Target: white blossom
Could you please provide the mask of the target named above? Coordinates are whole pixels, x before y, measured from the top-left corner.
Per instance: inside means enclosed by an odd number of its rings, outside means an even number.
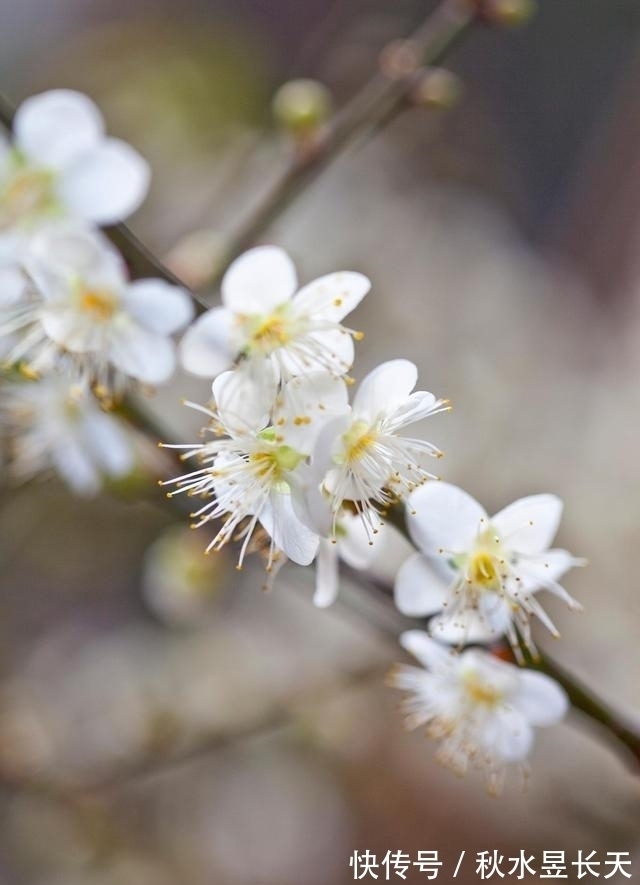
[[[210,378],[229,368],[239,356],[258,365],[256,374],[270,371],[278,381],[321,369],[341,376],[351,368],[354,356],[353,337],[359,334],[341,324],[342,319],[356,307],[369,290],[370,282],[364,275],[353,272],[339,272],[320,277],[297,291],[296,271],[287,253],[278,247],[264,246],[249,250],[232,263],[222,281],[222,306],[209,311],[199,318],[185,335],[181,344],[181,357],[184,367],[191,373]]]
[[[364,378],[355,395],[351,410],[329,422],[319,435],[312,460],[313,469],[320,487],[320,495],[310,491],[308,503],[310,511],[322,534],[335,534],[336,521],[345,501],[353,502],[371,535],[378,530],[379,519],[376,508],[382,509],[401,498],[428,479],[436,479],[426,468],[427,461],[442,454],[433,444],[425,440],[401,436],[399,432],[409,425],[448,409],[448,403],[425,391],[413,391],[417,380],[417,367],[403,358],[381,364]]]
[[[135,458],[132,442],[118,419],[102,411],[98,403],[90,393],[71,386],[67,379],[54,375],[50,375],[38,381],[5,381],[0,389],[0,426],[3,436],[8,438],[11,453],[10,470],[17,479],[25,480],[52,469],[61,477],[74,493],[81,495],[92,495],[99,491],[105,477],[117,479],[125,476],[134,468]]]
[[[0,235],[29,233],[42,223],[61,218],[72,218],[101,225],[112,224],[125,218],[138,208],[147,193],[150,175],[148,164],[135,150],[121,140],[105,137],[104,122],[99,110],[89,98],[77,92],[60,89],[33,96],[24,101],[16,111],[13,126],[13,145],[3,139],[0,143]]]
[[[55,225],[44,229],[33,237],[25,269],[29,282],[26,293],[12,292],[0,299],[0,337],[11,337],[12,346],[3,348],[5,363],[26,362],[33,373],[42,373],[62,364],[68,368],[80,384],[93,386],[101,394],[118,395],[130,379],[146,384],[160,384],[168,380],[176,367],[175,346],[170,336],[189,322],[194,310],[187,291],[158,279],[129,281],[124,264],[118,253],[101,234],[67,225]]]
[[[304,521],[302,498],[305,463],[323,423],[347,407],[346,387],[342,380],[322,371],[289,380],[279,393],[254,386],[243,372],[228,371],[219,375],[213,383],[214,407],[210,410],[196,405],[211,419],[208,429],[216,438],[203,443],[172,446],[184,450],[181,458],[197,458],[201,466],[192,472],[173,480],[179,491],[209,499],[191,515],[199,526],[213,520],[223,519],[222,525],[206,550],[219,549],[233,538],[244,539],[238,561],[241,566],[256,526],[260,523],[271,539],[268,568],[272,567],[275,551],[281,551],[294,562],[305,565],[312,561],[318,549],[319,537]]]
[[[426,726],[427,735],[440,742],[438,757],[441,762],[462,775],[470,765],[484,769],[490,791],[496,792],[500,790],[506,766],[510,763],[523,763],[531,751],[535,728],[553,725],[562,719],[568,708],[568,699],[560,685],[548,676],[501,661],[484,650],[472,649],[456,654],[421,631],[414,630],[402,634],[401,643],[424,667],[398,666],[390,677],[393,686],[409,693],[404,705],[407,727],[412,728]]]
[[[443,482],[425,485],[411,495],[408,502],[407,521],[409,532],[420,552],[409,558],[399,571],[395,587],[396,604],[403,614],[420,616],[436,614],[428,626],[433,635],[448,642],[458,643],[491,641],[506,633],[514,648],[518,648],[517,630],[532,651],[529,618],[535,614],[556,637],[559,633],[535,596],[539,590],[546,589],[565,601],[573,611],[581,607],[557,581],[571,567],[585,564],[562,549],[549,549],[558,528],[563,504],[555,495],[542,494],[521,498],[490,518],[478,502],[461,489]]]

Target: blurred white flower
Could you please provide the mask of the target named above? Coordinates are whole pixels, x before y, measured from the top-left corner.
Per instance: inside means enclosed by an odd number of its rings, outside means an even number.
[[[517,630],[532,651],[529,618],[535,614],[555,636],[560,635],[534,595],[538,590],[547,589],[563,600],[574,610],[580,610],[580,606],[557,581],[571,567],[583,565],[584,561],[561,549],[548,549],[557,531],[562,512],[562,502],[555,495],[541,494],[519,499],[492,517],[467,492],[443,482],[425,485],[410,496],[407,517],[409,533],[420,551],[409,558],[398,573],[395,588],[396,605],[402,613],[413,616],[439,614],[430,622],[430,631],[443,641],[458,643],[491,641],[506,633],[515,650],[519,648]]]
[[[223,557],[203,557],[201,543],[186,526],[172,526],[160,535],[147,550],[144,559],[141,587],[145,600],[152,611],[164,622],[172,626],[201,626],[206,617],[215,609],[215,603],[221,596],[230,561]]]
[[[421,631],[406,631],[401,637],[402,646],[418,659],[425,669],[401,665],[392,672],[391,685],[409,693],[403,707],[409,729],[427,725],[427,735],[439,741],[438,760],[462,775],[470,765],[484,768],[489,789],[494,792],[500,791],[506,764],[516,762],[523,762],[529,754],[533,743],[534,727],[545,727],[558,723],[568,710],[568,699],[560,685],[548,676],[501,661],[483,650],[471,649],[457,655]]]
[[[244,539],[239,558],[241,566],[255,528],[259,522],[271,538],[268,567],[271,568],[276,550],[281,550],[290,560],[303,565],[309,564],[316,554],[319,538],[304,522],[305,510],[302,501],[305,462],[324,423],[347,408],[347,392],[343,380],[323,371],[290,379],[277,395],[273,378],[273,389],[254,386],[243,372],[231,371],[220,374],[213,383],[215,410],[200,409],[212,419],[208,430],[216,434],[216,439],[205,443],[170,446],[184,450],[182,458],[197,458],[203,466],[188,474],[169,481],[181,492],[210,499],[192,515],[200,526],[212,520],[227,517],[206,550],[219,549],[233,538]]]
[[[208,311],[186,332],[181,344],[181,358],[185,369],[194,374],[211,378],[230,367],[239,356],[258,364],[257,374],[269,369],[278,381],[319,369],[343,376],[351,367],[354,355],[353,336],[360,336],[341,324],[342,319],[356,307],[369,290],[370,282],[365,276],[354,272],[337,272],[319,278],[297,291],[296,269],[287,254],[278,247],[264,246],[249,250],[232,263],[222,281],[222,306]]]
[[[125,218],[138,208],[147,193],[150,176],[148,164],[135,150],[121,140],[105,137],[104,122],[99,110],[89,98],[77,92],[59,89],[33,96],[24,101],[16,111],[13,127],[13,146],[5,140],[0,141],[0,232],[28,231],[51,219],[69,217],[101,225],[112,224]]]
[[[12,347],[3,355],[7,364],[26,360],[35,373],[48,371],[63,357],[81,384],[94,387],[101,394],[120,394],[130,378],[145,384],[159,384],[168,380],[175,368],[175,347],[170,335],[188,323],[193,313],[192,301],[186,291],[158,279],[129,281],[121,257],[102,235],[69,225],[52,225],[33,236],[25,268],[32,285],[26,294],[12,293],[0,301],[0,335],[13,337]]]
[[[4,382],[0,392],[0,426],[3,433],[9,435],[12,451],[10,470],[18,479],[27,479],[50,469],[55,470],[74,493],[88,496],[98,492],[105,477],[118,478],[126,476],[134,467],[135,457],[132,443],[118,418],[102,411],[95,399],[89,392],[71,388],[69,382],[63,378],[52,375],[37,381]]]
[[[351,411],[326,424],[319,436],[312,458],[312,470],[321,488],[320,494],[314,494],[312,485],[307,503],[312,517],[322,535],[335,535],[336,521],[345,501],[354,503],[370,535],[377,533],[379,523],[378,510],[401,498],[428,479],[435,478],[426,468],[426,460],[443,454],[431,443],[420,439],[403,437],[398,433],[408,425],[449,409],[448,403],[425,391],[412,392],[417,380],[417,367],[403,358],[381,364],[364,378],[355,395]]]

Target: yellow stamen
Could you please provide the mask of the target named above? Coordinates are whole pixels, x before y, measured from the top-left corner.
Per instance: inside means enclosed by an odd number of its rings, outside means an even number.
[[[113,316],[117,308],[118,304],[116,297],[110,292],[102,290],[85,289],[80,293],[79,302],[81,310],[90,314],[98,321],[104,322],[110,320]]]
[[[501,702],[503,698],[502,692],[493,686],[483,681],[474,673],[466,673],[463,678],[463,684],[466,695],[473,703],[491,707],[495,706]]]

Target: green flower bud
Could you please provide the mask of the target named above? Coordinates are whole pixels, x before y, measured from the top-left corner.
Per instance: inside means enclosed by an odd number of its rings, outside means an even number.
[[[274,96],[272,106],[274,117],[281,127],[297,137],[304,137],[314,133],[324,124],[331,115],[332,107],[332,99],[329,90],[320,82],[309,79],[300,79],[287,82],[280,87]]]
[[[412,91],[411,97],[415,104],[431,108],[445,110],[453,107],[459,102],[464,90],[462,82],[458,76],[444,68],[433,68],[424,70]]]
[[[486,0],[482,5],[484,17],[489,22],[504,27],[520,27],[526,25],[537,11],[537,6],[535,0]]]

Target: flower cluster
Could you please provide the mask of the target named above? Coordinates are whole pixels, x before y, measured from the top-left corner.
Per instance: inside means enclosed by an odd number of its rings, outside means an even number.
[[[222,306],[206,313],[188,330],[180,345],[184,368],[212,379],[212,401],[205,406],[189,403],[208,417],[202,442],[177,445],[183,459],[196,461],[194,469],[169,481],[171,495],[185,493],[199,502],[192,514],[195,526],[215,525],[207,550],[218,550],[231,541],[240,541],[239,567],[250,549],[266,552],[268,572],[288,559],[305,566],[316,560],[316,605],[328,606],[338,594],[338,559],[365,570],[389,509],[404,501],[408,534],[417,549],[398,569],[394,601],[402,614],[430,618],[427,634],[412,630],[402,641],[427,669],[398,668],[392,683],[411,695],[406,703],[410,725],[429,723],[429,734],[441,740],[440,758],[461,771],[471,763],[484,766],[492,790],[501,783],[503,764],[524,759],[531,747],[534,726],[556,723],[567,709],[566,695],[554,681],[466,645],[498,643],[505,636],[522,665],[525,651],[535,654],[529,618],[535,614],[555,637],[559,634],[536,596],[547,589],[577,611],[580,606],[557,581],[581,561],[562,549],[549,549],[559,525],[562,505],[556,495],[544,494],[523,498],[491,517],[469,494],[434,477],[429,466],[442,453],[431,443],[407,434],[409,425],[448,409],[447,401],[416,389],[417,367],[403,358],[384,363],[366,375],[349,402],[348,389],[357,333],[342,322],[368,292],[370,282],[358,273],[344,272],[326,275],[298,290],[294,267],[284,251],[268,245],[248,251],[231,265],[222,282]]]
[[[0,140],[0,352],[5,368],[1,400],[0,426],[12,439],[15,472],[27,476],[53,466],[77,493],[91,493],[99,489],[101,476],[126,474],[134,464],[131,444],[116,418],[103,411],[123,394],[129,384],[158,385],[170,379],[176,363],[175,346],[170,336],[190,322],[194,308],[186,291],[157,279],[130,281],[125,261],[98,228],[121,221],[138,208],[147,193],[150,174],[148,164],[131,146],[106,136],[100,111],[86,96],[69,90],[55,90],[28,99],[16,110],[12,143]]]
[[[316,562],[315,604],[324,608],[337,598],[339,558],[359,570],[367,569],[386,518],[404,504],[408,535],[417,550],[398,568],[394,602],[404,615],[429,618],[426,630],[405,632],[401,643],[425,668],[399,667],[392,683],[410,695],[405,703],[409,726],[427,725],[429,734],[440,741],[440,757],[459,772],[476,763],[486,768],[491,788],[499,787],[505,763],[524,760],[532,744],[533,728],[558,722],[567,708],[567,697],[555,681],[468,645],[497,645],[506,636],[519,663],[535,652],[529,621],[534,614],[556,637],[559,633],[537,598],[546,589],[576,610],[581,607],[558,582],[570,568],[584,563],[562,549],[549,549],[558,528],[563,504],[552,494],[538,494],[517,501],[491,517],[467,492],[439,480],[431,471],[440,449],[408,428],[449,408],[447,401],[418,388],[417,366],[403,358],[387,361],[368,373],[350,397],[354,344],[363,336],[343,322],[369,292],[370,280],[355,271],[332,272],[299,288],[294,264],[284,250],[270,245],[252,249],[234,260],[222,280],[222,305],[206,312],[191,325],[193,305],[187,291],[159,279],[130,280],[125,261],[98,227],[122,220],[139,206],[150,182],[147,164],[130,146],[105,136],[101,115],[90,100],[74,91],[58,90],[28,99],[16,112],[13,143],[0,142],[0,352],[6,369],[0,388],[0,428],[11,438],[14,471],[23,478],[53,467],[76,493],[95,493],[105,477],[124,477],[134,464],[131,442],[120,419],[106,411],[132,386],[160,385],[170,379],[179,356],[185,370],[211,380],[211,402],[189,404],[207,419],[199,442],[171,445],[193,468],[167,482],[169,493],[194,499],[193,525],[212,527],[207,553],[238,541],[238,568],[252,550],[263,554],[271,580],[287,559],[303,566]],[[171,336],[186,328],[178,349]]]
[[[183,445],[183,458],[196,458],[198,468],[173,482],[177,490],[206,500],[193,514],[198,526],[216,520],[216,532],[207,549],[218,549],[232,539],[241,539],[240,566],[258,527],[268,536],[268,570],[283,556],[303,566],[320,556],[318,599],[326,605],[335,595],[330,549],[357,513],[368,543],[378,530],[380,511],[431,478],[426,461],[441,454],[434,445],[401,433],[408,425],[448,408],[445,402],[425,391],[414,391],[418,371],[410,361],[398,359],[380,365],[365,377],[349,405],[347,373],[354,363],[353,339],[361,336],[341,323],[367,293],[371,284],[363,275],[352,272],[331,273],[297,290],[295,270],[285,251],[268,245],[248,251],[231,265],[222,283],[223,306],[205,313],[188,331],[180,344],[184,367],[201,375],[225,369],[236,355],[235,367],[218,373],[212,383],[213,402],[205,410],[209,420],[205,442]]]

